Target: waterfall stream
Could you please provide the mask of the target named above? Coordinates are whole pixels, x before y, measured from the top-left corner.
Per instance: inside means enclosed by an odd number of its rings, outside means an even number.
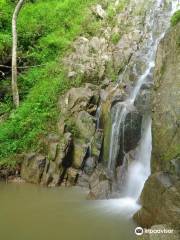
[[[155,58],[158,45],[160,41],[163,37],[169,25],[171,15],[173,14],[178,7],[178,1],[170,1],[171,6],[167,6],[167,2],[160,0],[153,1],[152,7],[146,17],[145,24],[145,38],[133,61],[133,70],[136,74],[136,83],[125,101],[116,103],[112,108],[112,125],[110,143],[109,155],[108,170],[111,174],[115,172],[116,167],[119,156],[124,157],[125,155],[124,143],[126,138],[124,131],[127,115],[136,108],[136,102],[137,98],[141,92],[142,86],[147,86],[148,84],[153,82],[153,72],[155,65]],[[141,138],[137,146],[133,161],[128,163],[128,167],[125,181],[122,193],[122,198],[118,200],[122,203],[121,204],[125,203],[125,208],[127,208],[127,202],[132,214],[140,207],[136,204],[142,191],[144,184],[150,173],[150,163],[152,146],[151,125],[151,118],[150,113],[145,111],[143,114],[143,118],[141,128]],[[145,66],[144,70],[138,75],[138,64],[136,64],[136,60],[140,61]],[[119,77],[123,82],[123,78],[126,72],[122,72],[123,77]],[[129,69],[129,65],[124,70],[126,71]],[[132,69],[132,63],[130,62],[129,64]]]

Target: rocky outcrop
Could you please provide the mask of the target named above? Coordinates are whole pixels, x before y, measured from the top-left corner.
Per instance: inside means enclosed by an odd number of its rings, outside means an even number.
[[[99,91],[97,86],[91,84],[87,84],[83,87],[70,89],[65,95],[60,97],[58,105],[60,116],[57,125],[57,134],[52,133],[42,139],[41,148],[37,153],[26,154],[23,161],[21,169],[21,177],[29,182],[38,183],[49,186],[57,186],[62,184],[73,185],[77,182],[78,176],[83,174],[88,176],[92,174],[95,167],[99,159],[103,138],[102,132],[96,129],[96,120],[95,115],[99,98]]]
[[[102,1],[104,6],[98,5],[92,7],[92,13],[96,16],[95,27],[102,26],[95,31],[95,37],[92,32],[91,34],[79,37],[73,44],[73,52],[64,59],[64,63],[68,73],[68,77],[71,79],[75,79],[79,76],[85,80],[83,81],[90,81],[96,83],[102,82],[105,79],[116,80],[120,72],[122,72],[130,60],[133,55],[137,50],[146,34],[144,30],[143,22],[146,14],[146,10],[151,1],[147,4],[144,0],[139,2],[138,4],[133,0],[128,1],[116,1],[106,2]],[[137,14],[140,10],[142,14]],[[131,76],[130,80],[134,80]],[[141,63],[139,68],[142,68]]]
[[[157,52],[155,72],[154,76],[155,84],[154,90],[153,119],[153,144],[152,167],[152,174],[145,184],[140,200],[143,208],[134,216],[137,222],[143,226],[149,227],[155,224],[171,223],[173,226],[178,228],[180,224],[180,176],[180,146],[179,142],[180,136],[179,132],[180,102],[179,92],[180,74],[180,47],[179,43],[180,33],[180,23],[177,26],[170,29],[161,42]]]
[[[21,175],[23,179],[29,182],[34,183],[40,183],[41,179],[44,169],[46,163],[46,159],[45,156],[38,154],[38,155],[35,153],[31,153],[29,154],[28,154],[23,162],[21,169]]]
[[[9,177],[10,179],[12,175],[14,179],[14,177],[19,177],[19,174],[20,168],[18,165],[16,168],[8,167],[5,168],[4,165],[2,168],[0,165],[0,181],[3,181],[1,180],[5,181],[9,180]]]
[[[89,113],[95,113],[96,111],[97,104],[99,99],[98,92],[98,87],[94,85],[90,84],[86,84],[85,87],[73,88],[68,91],[65,95],[65,96],[60,97],[58,107],[60,112],[64,113],[62,114],[70,115],[78,113],[81,111],[86,111]]]
[[[88,199],[109,199],[111,196],[112,189],[111,188],[111,181],[108,177],[103,167],[99,165],[89,179],[89,185],[90,191],[88,195]]]

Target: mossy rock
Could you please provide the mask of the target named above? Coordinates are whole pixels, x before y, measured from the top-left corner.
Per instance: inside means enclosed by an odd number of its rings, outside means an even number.
[[[154,77],[155,83],[153,107],[153,120],[152,124],[153,146],[153,151],[152,168],[153,172],[162,170],[169,171],[170,167],[170,161],[180,154],[180,146],[179,142],[180,136],[180,130],[179,126],[180,122],[180,98],[179,91],[180,83],[179,79],[180,73],[180,46],[177,45],[177,42],[180,37],[180,23],[174,27],[170,29],[163,39],[160,44],[157,52],[155,72]]]

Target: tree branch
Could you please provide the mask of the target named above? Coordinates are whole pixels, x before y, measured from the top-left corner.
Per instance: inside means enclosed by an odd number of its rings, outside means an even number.
[[[17,69],[24,69],[33,68],[37,67],[46,66],[46,64],[39,64],[39,65],[25,66],[20,66],[22,67],[18,66],[20,67],[17,66]],[[12,69],[12,66],[4,65],[0,65],[0,67],[10,69]]]

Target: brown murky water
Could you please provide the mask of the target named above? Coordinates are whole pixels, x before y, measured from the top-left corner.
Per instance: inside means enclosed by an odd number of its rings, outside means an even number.
[[[0,240],[72,240],[130,240],[135,239],[134,230],[135,226],[133,222],[122,215],[122,211],[117,200],[99,201],[89,201],[85,200],[86,193],[78,188],[46,188],[34,185],[26,184],[8,184],[0,183]]]

